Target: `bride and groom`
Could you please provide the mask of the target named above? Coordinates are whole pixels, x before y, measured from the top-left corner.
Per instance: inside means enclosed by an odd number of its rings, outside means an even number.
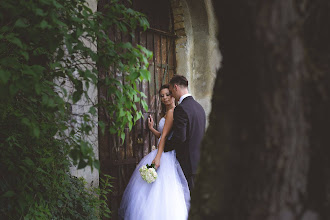
[[[158,144],[158,149],[151,152],[142,159],[133,173],[123,195],[119,211],[119,217],[126,220],[130,219],[139,220],[155,220],[153,219],[176,220],[187,219],[190,206],[190,192],[194,187],[194,181],[200,156],[200,146],[205,130],[206,118],[204,108],[188,93],[188,80],[183,76],[179,75],[175,75],[170,81],[169,85],[163,85],[159,91],[161,101],[164,111],[157,130],[153,128],[153,121],[151,117],[148,118],[149,129],[159,139]],[[155,182],[149,184],[142,179],[139,172],[139,168],[144,165],[153,163],[157,169],[158,176]],[[175,99],[179,105],[175,107]]]

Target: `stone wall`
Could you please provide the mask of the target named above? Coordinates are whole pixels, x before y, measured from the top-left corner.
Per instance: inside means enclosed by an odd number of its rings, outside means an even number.
[[[186,76],[189,81],[189,91],[204,108],[208,117],[211,110],[211,100],[213,91],[213,87],[216,76],[217,69],[220,69],[221,56],[218,45],[217,36],[217,24],[211,0],[206,0],[202,1],[198,0],[171,0],[172,9],[174,20],[174,31],[178,37],[176,40],[176,50],[177,74]]]
[[[76,103],[77,104],[72,105],[72,111],[74,115],[78,115],[76,119],[79,123],[80,118],[78,117],[83,113],[87,113],[92,105],[97,103],[97,87],[91,84],[88,90],[88,94],[91,99],[91,101],[86,100],[84,97]],[[78,177],[84,177],[89,187],[90,186],[94,186],[94,187],[99,185],[99,173],[97,169],[93,169],[93,173],[89,166],[79,170],[75,167],[71,167],[70,171],[74,175]],[[98,116],[92,118],[93,124],[92,129],[92,134],[84,138],[92,143],[94,152],[97,160],[99,158],[98,143],[98,128],[97,124],[98,120]],[[97,11],[97,0],[87,0],[89,6],[93,11]],[[94,44],[90,44],[90,46],[93,50],[97,49]],[[70,88],[70,85],[65,85],[69,88]],[[85,45],[89,42],[85,41]]]

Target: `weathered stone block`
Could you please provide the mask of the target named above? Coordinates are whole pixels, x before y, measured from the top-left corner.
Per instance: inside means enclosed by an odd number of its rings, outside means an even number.
[[[179,15],[175,15],[174,18],[174,23],[177,23],[185,21],[184,20],[184,16],[180,14]]]
[[[178,38],[175,40],[175,44],[178,45],[182,45],[187,43],[187,37],[181,37],[179,38]]]
[[[174,23],[174,30],[184,29],[184,22],[179,22],[181,23]]]
[[[171,3],[172,8],[177,8],[182,6],[182,5],[180,0],[172,0]]]
[[[180,30],[175,30],[175,32],[178,37],[185,36],[186,36],[186,34],[184,29],[178,29]]]
[[[176,15],[180,15],[178,14],[183,15],[183,11],[182,7],[178,7],[180,8],[173,8],[173,15],[175,16]]]

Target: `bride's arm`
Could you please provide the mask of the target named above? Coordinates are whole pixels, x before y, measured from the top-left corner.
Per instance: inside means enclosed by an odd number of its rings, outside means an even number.
[[[173,124],[173,109],[172,109],[167,112],[165,120],[165,124],[162,132],[161,139],[158,146],[158,151],[156,156],[153,162],[155,164],[156,170],[160,165],[160,159],[162,154],[164,150],[166,138],[167,136],[170,132],[172,128]]]
[[[154,129],[153,125],[154,127],[154,122],[152,117],[150,115],[148,118],[148,126],[150,131],[158,138],[160,137],[161,133],[155,129]]]

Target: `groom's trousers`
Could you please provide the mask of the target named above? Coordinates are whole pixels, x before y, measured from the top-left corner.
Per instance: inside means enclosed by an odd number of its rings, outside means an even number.
[[[192,191],[195,185],[195,176],[197,175],[193,174],[189,174],[191,175],[187,175],[186,179],[187,178],[188,185],[190,192]]]

